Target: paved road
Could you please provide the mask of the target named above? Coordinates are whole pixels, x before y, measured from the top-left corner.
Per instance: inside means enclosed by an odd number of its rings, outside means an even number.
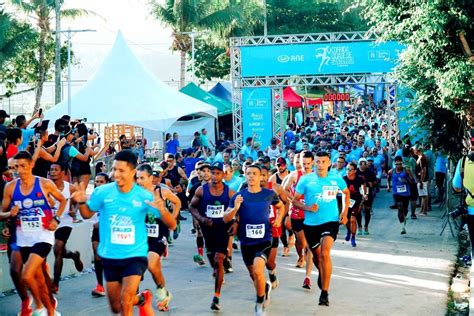
[[[382,193],[376,198],[374,215],[370,227],[370,236],[360,236],[356,249],[344,241],[345,228],[340,232],[332,253],[334,267],[330,290],[330,307],[317,306],[319,289],[308,291],[301,288],[305,270],[295,268],[296,255],[293,249],[290,257],[278,257],[277,262],[280,287],[272,292],[272,302],[267,311],[267,315],[372,315],[445,315],[449,276],[456,249],[456,242],[447,231],[441,237],[441,212],[436,209],[426,217],[408,221],[407,227],[408,235],[400,235],[396,211],[388,208],[392,201],[389,193]],[[210,266],[199,267],[191,260],[195,250],[195,243],[190,231],[190,220],[183,224],[183,233],[170,249],[170,255],[163,264],[168,286],[174,297],[168,315],[213,315],[209,308],[213,293],[213,284]],[[59,310],[64,315],[110,315],[106,298],[92,298],[89,292],[95,284],[95,275],[91,273],[60,282]],[[221,299],[222,315],[252,315],[254,305],[254,290],[238,251],[234,256],[234,273],[226,275]],[[0,315],[16,315],[21,304],[17,295],[0,298]],[[141,288],[153,288],[151,276],[147,274]],[[316,283],[317,274],[314,274],[312,283]]]

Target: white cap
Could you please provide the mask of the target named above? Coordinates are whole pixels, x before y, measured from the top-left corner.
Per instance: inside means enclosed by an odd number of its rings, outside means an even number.
[[[358,160],[358,164],[362,163],[360,162],[365,162],[367,165],[367,159],[363,157]]]

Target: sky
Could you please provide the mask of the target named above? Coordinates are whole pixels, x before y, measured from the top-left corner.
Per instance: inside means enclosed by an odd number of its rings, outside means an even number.
[[[60,28],[73,30],[92,29],[96,32],[76,33],[72,39],[72,48],[79,62],[72,70],[72,80],[87,80],[93,75],[111,48],[118,30],[121,30],[132,50],[143,64],[159,78],[164,81],[179,80],[179,54],[170,50],[172,40],[171,35],[171,29],[165,27],[149,13],[148,0],[65,0],[63,8],[80,8],[95,12],[98,16],[91,15],[73,20],[62,19]],[[55,25],[53,20],[52,27]]]

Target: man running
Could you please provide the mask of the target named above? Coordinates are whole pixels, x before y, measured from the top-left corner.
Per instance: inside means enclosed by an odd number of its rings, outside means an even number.
[[[230,200],[234,193],[227,185],[223,183],[224,169],[222,162],[215,162],[210,166],[211,174],[211,181],[198,187],[191,202],[190,207],[191,214],[198,221],[202,231],[205,243],[207,255],[210,263],[214,270],[215,279],[214,294],[211,305],[211,309],[216,311],[221,309],[220,302],[221,289],[224,278],[224,261],[227,255],[230,236],[228,231],[230,224],[224,223],[223,219],[224,213],[228,206]]]
[[[19,178],[10,182],[5,186],[2,205],[3,211],[6,212],[19,207],[15,222],[16,230],[16,243],[19,248],[24,265],[21,274],[21,281],[30,291],[34,299],[36,306],[34,313],[41,315],[46,313],[51,316],[54,314],[54,309],[45,280],[43,265],[54,243],[54,232],[59,224],[61,216],[66,206],[66,199],[50,180],[34,176],[32,172],[34,165],[31,155],[24,150],[15,155],[15,165]],[[60,203],[55,217],[47,200],[50,195]]]
[[[289,208],[289,202],[287,197],[282,187],[278,184],[269,181],[269,172],[266,166],[261,166],[262,181],[261,182],[262,188],[273,190],[277,194],[279,198],[284,204],[284,214],[282,215],[277,212],[279,211],[273,204],[270,208],[270,224],[272,227],[272,246],[271,250],[270,255],[267,261],[266,266],[269,273],[269,278],[272,285],[272,289],[278,288],[279,283],[278,279],[276,275],[276,258],[278,249],[279,241],[282,231],[281,227],[273,226],[277,218],[284,218],[288,212]]]
[[[344,225],[347,223],[347,214],[350,201],[350,193],[343,178],[327,174],[331,163],[328,152],[317,152],[316,161],[317,173],[306,174],[301,178],[296,187],[296,192],[293,202],[296,206],[305,211],[305,219],[303,225],[304,233],[308,244],[313,254],[313,259],[315,266],[319,269],[318,284],[321,289],[321,294],[319,300],[319,305],[329,306],[328,292],[330,280],[332,272],[332,264],[330,255],[330,251],[336,239],[340,222]],[[336,198],[338,190],[341,190],[345,197],[344,208],[339,216]],[[304,195],[304,204],[299,201]]]
[[[80,259],[80,254],[78,251],[72,252],[66,249],[66,245],[72,231],[73,217],[74,219],[74,211],[71,207],[70,198],[75,191],[75,187],[70,185],[70,183],[63,180],[65,176],[65,167],[57,163],[53,163],[50,167],[50,178],[65,198],[67,202],[63,213],[60,219],[61,222],[55,232],[55,241],[53,250],[55,256],[54,271],[54,275],[52,288],[52,292],[56,294],[59,293],[59,285],[63,264],[63,259],[72,259],[78,272],[82,271],[84,267],[83,263]],[[55,200],[55,205],[53,209],[53,214],[56,215],[59,206],[59,202]]]
[[[295,267],[302,268],[306,263],[306,273],[302,288],[311,289],[312,255],[311,251],[307,246],[306,238],[303,231],[304,211],[296,207],[293,202],[290,202],[290,210],[291,227],[296,236],[296,249],[299,257]],[[297,170],[293,171],[285,180],[283,185],[286,193],[290,201],[294,200],[295,189],[297,184],[302,176],[313,172],[314,158],[313,153],[309,151],[305,151],[301,153],[302,157],[300,160],[296,159],[295,164]]]
[[[166,251],[167,243],[167,237],[168,227],[158,218],[152,213],[148,213],[146,219],[146,224],[148,239],[148,269],[151,273],[157,287],[156,293],[157,301],[157,306],[160,311],[167,311],[172,297],[171,293],[165,288],[165,279],[162,272],[161,259]],[[170,202],[174,210],[173,217],[177,219],[181,205],[179,198],[174,194],[165,185],[153,185],[153,170],[151,166],[147,164],[142,164],[137,167],[137,184],[150,192],[158,191],[161,199]]]
[[[364,194],[363,196],[360,192],[366,192],[366,188],[364,180],[357,174],[357,166],[354,162],[350,162],[346,169],[347,175],[343,177],[344,181],[345,181],[350,192],[350,199],[348,215],[348,222],[346,225],[347,229],[347,233],[345,239],[347,241],[351,241],[352,247],[356,247],[357,218],[361,216],[360,211],[361,204],[362,198],[366,199],[368,197]]]
[[[274,226],[279,227],[282,220],[281,215],[284,214],[284,205],[273,191],[261,188],[261,170],[259,166],[252,164],[245,169],[247,187],[233,196],[230,202],[229,207],[225,213],[223,219],[226,224],[237,217],[238,229],[238,236],[241,243],[241,251],[244,262],[254,283],[256,295],[255,315],[264,315],[264,308],[269,304],[270,300],[271,282],[266,282],[265,273],[265,266],[271,251],[272,239],[269,215],[270,206],[273,205],[277,208],[279,217],[275,221]]]
[[[368,168],[368,163],[366,158],[361,158],[358,160],[359,168],[357,171],[357,175],[361,177],[364,181],[366,185],[366,189],[364,193],[368,197],[363,201],[361,209],[363,209],[365,223],[364,221],[364,229],[362,232],[362,215],[358,219],[359,232],[360,230],[363,235],[369,235],[368,225],[369,225],[371,217],[372,207],[374,199],[374,187],[376,179],[375,173]]]
[[[397,204],[398,208],[398,215],[399,221],[401,225],[401,234],[406,234],[406,219],[408,212],[408,208],[410,200],[410,183],[414,183],[415,181],[412,174],[409,169],[405,169],[403,166],[403,159],[400,155],[395,158],[395,168],[391,169],[388,174],[387,185],[388,183],[388,192],[392,192],[394,199]]]
[[[164,206],[164,202],[158,193],[153,194],[135,184],[137,158],[133,152],[125,150],[116,154],[112,167],[115,182],[107,184],[95,189],[87,203],[86,188],[82,187],[71,196],[78,205],[82,216],[87,219],[93,216],[96,212],[100,212],[99,225],[100,239],[98,253],[101,258],[107,283],[107,294],[112,312],[128,316],[133,315],[133,305],[139,305],[140,315],[154,315],[152,305],[153,295],[150,290],[146,290],[137,295],[138,287],[143,274],[147,268],[147,257],[148,247],[145,221],[146,215],[150,212],[159,218],[171,229],[176,228],[176,221]]]

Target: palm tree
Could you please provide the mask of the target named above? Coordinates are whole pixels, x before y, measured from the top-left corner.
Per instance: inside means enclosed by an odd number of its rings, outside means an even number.
[[[196,30],[216,31],[223,30],[227,28],[241,18],[241,13],[237,6],[229,5],[235,1],[200,0],[202,1],[188,0],[167,0],[164,5],[158,4],[155,0],[151,0],[150,5],[151,9],[151,13],[165,25],[172,28],[173,43],[170,49],[180,52],[180,89],[184,86],[185,82],[186,62],[186,53],[191,49],[192,41],[190,33]]]
[[[39,68],[38,79],[35,98],[34,113],[39,109],[43,90],[43,86],[46,78],[46,73],[50,66],[51,65],[46,63],[45,52],[46,39],[51,36],[51,23],[54,18],[55,6],[55,0],[10,0],[11,4],[28,15],[28,17],[34,20],[39,31],[38,55],[39,63]],[[61,16],[65,18],[69,18],[73,19],[82,16],[96,13],[82,9],[72,8],[74,9],[65,9],[61,10]],[[61,0],[61,4],[65,1]]]

